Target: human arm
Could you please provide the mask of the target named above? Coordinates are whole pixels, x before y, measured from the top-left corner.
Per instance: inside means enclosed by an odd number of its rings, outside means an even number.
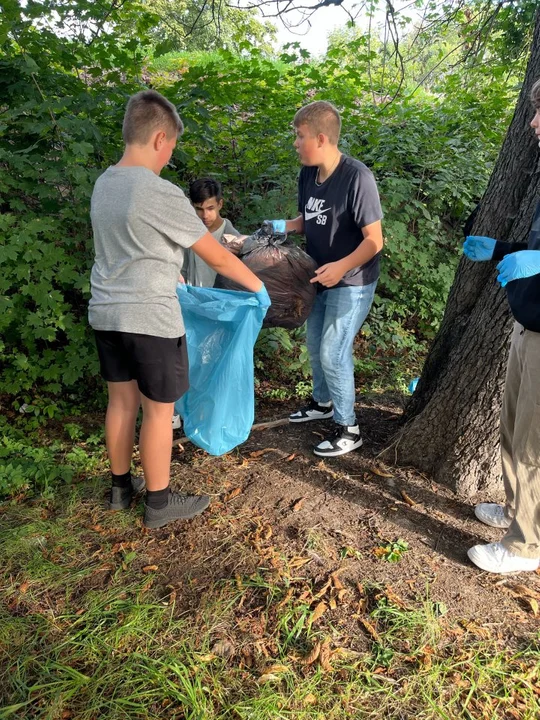
[[[304,218],[302,214],[299,214],[296,218],[286,221],[286,232],[293,232],[299,234],[304,234]]]
[[[382,250],[384,242],[382,232],[382,225],[380,219],[374,222],[361,228],[363,239],[356,249],[351,253],[340,260],[324,264],[316,270],[316,276],[310,280],[311,283],[318,282],[327,287],[333,287],[338,283],[349,270],[364,265],[372,259],[378,253]]]
[[[198,256],[218,273],[243,286],[248,290],[252,292],[258,292],[263,288],[263,284],[259,278],[243,263],[234,255],[223,247],[208,231],[190,247]]]

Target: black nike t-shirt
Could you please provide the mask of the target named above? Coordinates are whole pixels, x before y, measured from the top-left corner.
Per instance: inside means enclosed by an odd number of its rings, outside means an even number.
[[[304,230],[307,242],[307,252],[317,263],[319,267],[327,263],[340,260],[354,252],[363,240],[362,228],[381,219],[383,215],[376,183],[373,174],[363,163],[348,156],[342,155],[338,165],[332,175],[319,185],[316,183],[317,167],[304,166],[301,170],[298,185],[298,208],[304,219]],[[380,252],[363,266],[350,269],[335,287],[366,285],[376,281],[379,276]]]

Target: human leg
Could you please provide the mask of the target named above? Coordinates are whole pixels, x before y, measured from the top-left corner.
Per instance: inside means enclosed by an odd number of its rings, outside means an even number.
[[[499,573],[536,570],[540,564],[540,334],[527,331],[517,324],[514,331],[509,359],[501,421],[501,450],[503,473],[506,495],[506,517],[509,521],[508,530],[501,542],[475,546],[468,551],[469,558],[478,566],[487,571]]]
[[[122,332],[95,331],[96,344],[98,352],[102,377],[107,381],[109,398],[105,422],[106,443],[112,474],[112,485],[109,501],[109,509],[118,510],[128,508],[133,495],[144,489],[144,479],[140,477],[131,477],[131,460],[134,442],[135,427],[140,401],[139,391],[131,370],[129,356],[125,350]]]
[[[134,373],[139,387],[143,412],[139,443],[140,455],[147,486],[144,523],[147,528],[159,528],[175,520],[191,518],[205,510],[209,504],[209,497],[187,495],[170,491],[170,466],[172,450],[172,420],[175,401],[181,397],[188,387],[188,361],[185,337],[174,339],[140,336],[130,338],[133,356]]]
[[[367,316],[372,304],[377,283],[376,282],[366,286],[354,286],[331,288],[325,292],[325,312],[320,344],[320,362],[335,410],[334,420],[341,426],[351,426],[357,424],[354,410],[355,396],[353,345],[356,336]]]
[[[324,293],[319,292],[316,296],[312,310],[307,320],[306,329],[306,342],[312,370],[313,382],[313,399],[320,404],[328,404],[331,400],[329,390],[326,383],[324,372],[321,365],[320,350],[326,310],[325,305]]]
[[[526,330],[520,336],[521,340],[518,349],[521,366],[521,380],[515,414],[514,432],[512,446],[512,454],[515,477],[515,493],[513,499],[513,516],[512,523],[502,542],[505,548],[521,557],[540,559],[540,334]]]
[[[502,473],[506,498],[505,507],[505,515],[511,520],[515,514],[515,498],[517,481],[513,450],[516,421],[516,413],[518,408],[523,369],[522,352],[524,329],[519,323],[515,323],[512,335],[510,350],[508,359],[500,422],[500,441]]]
[[[312,372],[313,388],[312,398],[309,404],[289,416],[290,422],[297,423],[315,420],[327,419],[333,416],[333,409],[329,391],[326,382],[320,359],[320,346],[325,314],[324,293],[318,293],[315,299],[313,307],[306,324],[306,340]]]
[[[130,471],[132,454],[134,445],[136,421],[140,405],[141,398],[137,383],[134,379],[126,382],[108,382],[108,390],[109,398],[105,421],[105,428],[106,446],[112,473],[116,475],[124,475]]]
[[[354,410],[355,394],[353,347],[354,339],[369,311],[373,300],[376,282],[368,286],[339,288],[331,289],[325,292],[325,316],[320,349],[321,364],[334,406],[335,432],[316,446],[314,454],[324,457],[335,457],[349,452],[361,446],[362,441]]]
[[[154,401],[141,394],[143,416],[139,439],[139,449],[147,490],[154,492],[168,487],[170,480],[170,466],[172,451],[172,417],[174,409],[174,403],[165,403]]]
[[[475,516],[482,522],[492,527],[503,529],[508,529],[514,516],[516,485],[516,476],[513,453],[513,444],[516,414],[520,389],[522,368],[520,353],[523,334],[523,327],[515,322],[507,365],[505,385],[500,420],[500,443],[502,472],[506,498],[505,505],[494,503],[480,503],[475,508]]]

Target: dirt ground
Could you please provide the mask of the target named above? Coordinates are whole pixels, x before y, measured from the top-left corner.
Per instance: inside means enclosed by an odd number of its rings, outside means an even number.
[[[354,603],[362,602],[362,589],[372,584],[389,589],[404,603],[416,607],[428,600],[452,622],[487,629],[491,635],[517,647],[537,628],[535,597],[540,597],[539,573],[495,577],[472,567],[465,552],[473,544],[498,540],[501,532],[482,525],[474,518],[473,505],[455,498],[452,493],[412,470],[381,463],[376,457],[395,430],[402,410],[399,398],[379,398],[362,401],[356,408],[364,442],[361,449],[340,458],[320,460],[311,451],[329,424],[312,422],[253,431],[248,441],[227,456],[215,459],[188,443],[173,451],[173,484],[184,491],[208,493],[214,497],[210,509],[196,520],[150,532],[141,529],[141,507],[134,527],[120,538],[124,544],[136,539],[140,567],[158,565],[165,598],[173,593],[179,612],[204,611],[206,591],[223,581],[252,577],[262,572],[298,600],[315,601],[305,588],[323,588],[331,572],[337,571],[350,600],[338,604],[330,600],[325,620],[340,626],[354,647],[362,648],[362,633],[353,619]],[[258,407],[256,422],[285,418],[295,406],[274,401]],[[250,619],[252,609],[261,601],[262,594],[254,589],[252,598],[236,616],[238,627],[225,630],[230,635]],[[397,563],[385,560],[383,548],[400,539],[410,545]]]

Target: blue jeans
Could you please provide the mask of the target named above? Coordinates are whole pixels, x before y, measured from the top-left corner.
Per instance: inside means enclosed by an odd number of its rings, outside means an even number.
[[[334,419],[338,424],[352,426],[356,424],[354,405],[355,399],[353,348],[354,339],[366,318],[373,302],[377,281],[368,285],[331,288],[317,294],[312,310],[307,320],[307,344],[313,375],[313,399],[321,403],[332,401],[334,406]]]

